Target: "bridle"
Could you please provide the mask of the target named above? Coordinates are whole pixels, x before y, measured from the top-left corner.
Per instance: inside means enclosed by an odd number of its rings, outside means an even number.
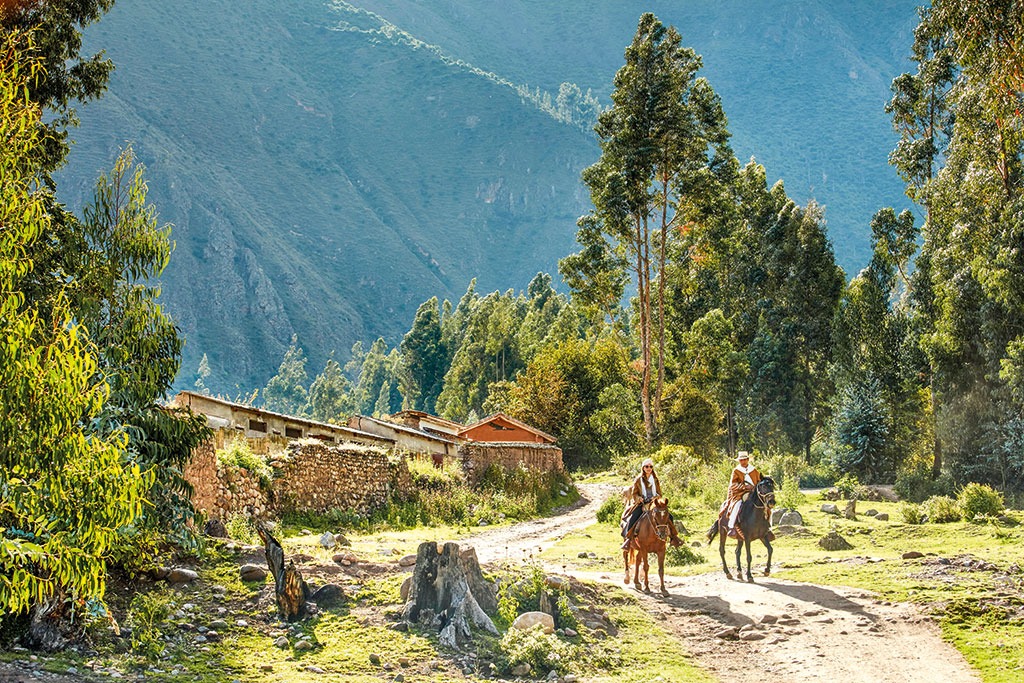
[[[774,502],[774,481],[769,477],[765,477],[760,480],[755,488],[757,499],[753,504],[756,509],[763,510],[766,517],[769,509]]]
[[[655,498],[648,506],[647,512],[656,535],[661,542],[666,542],[669,536],[669,522],[667,506],[658,506]],[[664,520],[664,524],[658,524],[658,520]]]

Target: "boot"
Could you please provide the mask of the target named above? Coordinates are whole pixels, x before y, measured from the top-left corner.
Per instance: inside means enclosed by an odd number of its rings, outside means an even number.
[[[683,545],[681,540],[678,535],[673,535],[670,540],[670,545],[673,547],[679,547]]]
[[[769,542],[774,541],[776,537],[776,535],[770,530],[769,530],[765,533],[764,538]]]

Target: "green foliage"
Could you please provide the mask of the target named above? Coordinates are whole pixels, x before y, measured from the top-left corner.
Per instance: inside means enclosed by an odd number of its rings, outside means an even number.
[[[304,352],[298,344],[297,335],[293,335],[289,346],[275,375],[269,380],[262,393],[265,408],[269,410],[296,416],[302,415],[307,401],[308,395],[305,385],[309,379],[305,368],[306,360]]]
[[[403,373],[402,393],[404,398],[403,403],[405,408],[433,413],[436,407],[436,403],[442,389],[444,377],[450,361],[449,350],[443,342],[441,323],[442,310],[437,297],[433,297],[418,307],[411,329],[403,338],[400,347],[402,357]]]
[[[917,525],[924,523],[926,516],[921,507],[915,503],[905,502],[899,506],[899,515],[900,519],[904,524]]]
[[[917,503],[922,502],[931,496],[952,494],[953,484],[951,479],[947,474],[933,480],[930,466],[925,463],[921,463],[902,470],[894,483],[894,492],[902,499]]]
[[[946,523],[960,521],[962,516],[961,508],[958,505],[956,500],[947,496],[932,496],[922,503],[921,510],[930,523]]]
[[[856,498],[858,493],[861,488],[861,484],[857,477],[851,473],[845,474],[836,481],[834,487],[844,499],[850,500]]]
[[[839,478],[840,474],[831,462],[818,462],[817,464],[809,466],[801,473],[799,481],[802,488],[822,488],[834,485],[835,481]]]
[[[596,513],[596,518],[599,523],[609,523],[618,526],[620,523],[623,510],[621,497],[617,496],[613,496],[604,501]]]
[[[685,566],[707,562],[706,558],[702,555],[696,553],[686,545],[675,547],[669,547],[666,551],[666,563],[670,566]]]
[[[173,610],[169,595],[155,591],[151,592],[141,592],[135,595],[129,607],[125,625],[131,629],[130,642],[134,652],[150,660],[156,660],[165,651],[164,635],[169,625],[166,623]]]
[[[986,516],[997,516],[1002,514],[1005,506],[1002,494],[983,484],[969,483],[958,493],[957,502],[963,514],[964,519],[970,521],[979,515]]]
[[[128,436],[120,429],[96,434],[90,427],[102,414],[111,389],[99,372],[100,354],[70,307],[63,287],[48,303],[43,313],[22,289],[34,266],[27,253],[49,226],[45,207],[48,196],[40,184],[39,112],[30,106],[26,92],[40,65],[15,48],[29,36],[6,32],[0,42],[0,137],[5,143],[0,159],[0,329],[0,481],[0,614],[21,614],[32,605],[48,599],[83,601],[102,598],[105,586],[107,554],[118,541],[118,531],[142,517],[146,490],[153,484],[153,473],[124,458]]]
[[[254,453],[244,437],[238,437],[229,442],[225,448],[217,450],[216,454],[217,466],[241,468],[256,476],[262,489],[269,490],[274,473],[273,469],[268,463],[264,456]]]
[[[310,386],[308,394],[308,412],[311,418],[318,421],[344,424],[346,416],[351,415],[355,412],[353,403],[351,382],[343,375],[341,366],[331,357],[327,362],[322,373],[315,378]]]
[[[225,527],[228,537],[244,544],[251,545],[257,543],[259,539],[255,526],[251,518],[247,515],[237,513],[233,514],[229,514],[225,523]]]
[[[528,630],[510,629],[503,635],[499,643],[499,650],[503,657],[504,669],[508,673],[516,666],[524,663],[530,665],[531,671],[541,674],[551,671],[566,672],[573,656],[573,648],[568,644],[560,640],[557,635],[544,633],[543,628],[538,625]]]

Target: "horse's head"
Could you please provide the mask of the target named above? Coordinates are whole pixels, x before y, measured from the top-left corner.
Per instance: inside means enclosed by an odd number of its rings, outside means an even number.
[[[669,534],[669,530],[668,526],[671,522],[668,510],[668,500],[664,497],[657,497],[651,501],[648,511],[655,529],[656,533],[660,540],[665,541]]]
[[[774,507],[776,502],[775,497],[775,485],[774,480],[770,477],[766,476],[762,477],[755,488],[760,506]]]

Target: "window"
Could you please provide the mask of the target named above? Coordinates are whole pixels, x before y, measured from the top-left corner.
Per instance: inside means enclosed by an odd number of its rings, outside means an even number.
[[[302,438],[303,434],[301,428],[297,427],[285,426],[285,436],[288,438]]]
[[[249,430],[262,433],[267,433],[267,423],[259,420],[253,419],[249,419]]]

